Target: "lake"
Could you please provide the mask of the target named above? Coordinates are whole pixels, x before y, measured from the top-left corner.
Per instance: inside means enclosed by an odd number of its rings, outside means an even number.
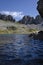
[[[26,34],[20,34],[22,35],[18,34],[4,34],[0,35],[0,65],[43,65],[43,41],[39,40],[35,40],[32,38],[28,36],[30,35]]]

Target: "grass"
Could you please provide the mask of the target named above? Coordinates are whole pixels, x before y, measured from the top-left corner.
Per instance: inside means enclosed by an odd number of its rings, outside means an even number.
[[[32,29],[26,30],[28,29],[19,28],[21,29],[11,30],[0,30],[0,34],[28,34],[36,32],[37,30]]]
[[[9,23],[5,21],[0,20],[1,26],[0,27],[3,27],[1,28],[0,29],[0,34],[28,34],[33,33],[39,31],[35,28],[36,29],[31,28],[24,24],[20,24],[16,22],[17,23],[13,23],[9,22]],[[5,28],[7,29],[4,29]]]

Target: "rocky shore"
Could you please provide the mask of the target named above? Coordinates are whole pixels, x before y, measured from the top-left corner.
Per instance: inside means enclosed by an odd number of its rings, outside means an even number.
[[[43,40],[43,31],[39,31],[37,34],[33,33],[28,36],[31,37],[35,39],[36,40]]]

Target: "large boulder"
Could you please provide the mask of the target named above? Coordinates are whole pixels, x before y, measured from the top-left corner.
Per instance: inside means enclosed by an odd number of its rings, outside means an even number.
[[[33,33],[28,36],[31,37],[36,40],[43,40],[43,31],[39,31],[38,34]]]
[[[37,9],[42,17],[43,17],[43,0],[39,0],[38,3]]]
[[[39,31],[37,37],[42,40],[43,40],[43,31]]]

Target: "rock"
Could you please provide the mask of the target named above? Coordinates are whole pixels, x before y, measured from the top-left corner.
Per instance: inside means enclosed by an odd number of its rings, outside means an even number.
[[[29,16],[24,16],[21,20],[17,21],[22,24],[27,24],[25,25],[30,24],[36,24],[34,25],[42,23],[43,21],[42,17],[39,15],[38,14],[35,18],[34,20],[34,18]]]
[[[43,0],[39,0],[38,3],[37,9],[39,12],[39,13],[43,19]],[[37,35],[38,36],[34,36],[37,37],[35,39],[43,40],[43,31],[39,31]],[[42,26],[43,26],[43,25],[42,24]]]
[[[37,37],[42,40],[43,40],[43,31],[39,31]]]
[[[39,31],[37,35],[36,34],[34,35],[33,36],[34,39],[39,40],[37,39],[42,40],[43,40],[43,31]]]
[[[30,38],[35,39],[37,40],[38,38],[37,39],[37,34],[33,33],[29,35]]]
[[[13,21],[13,17],[10,15],[9,14],[6,18],[6,20],[11,21]]]
[[[6,20],[6,15],[4,14],[0,14],[0,19],[2,20]]]
[[[28,36],[36,40],[43,40],[43,31],[39,31],[38,34],[34,33],[33,33]]]
[[[43,21],[42,17],[39,15],[38,14],[35,18],[35,23],[38,24],[42,23]]]
[[[19,22],[18,20],[19,23],[26,24],[34,24],[34,18],[29,16],[24,16]]]
[[[17,21],[12,17],[14,16],[2,14],[0,12],[0,19],[5,21],[9,21],[13,22]]]
[[[43,0],[39,0],[38,3],[37,9],[41,16],[42,18],[43,16]]]
[[[0,12],[0,20],[2,18],[2,14]]]
[[[32,37],[36,35],[37,34],[33,33],[28,36],[31,37]]]

